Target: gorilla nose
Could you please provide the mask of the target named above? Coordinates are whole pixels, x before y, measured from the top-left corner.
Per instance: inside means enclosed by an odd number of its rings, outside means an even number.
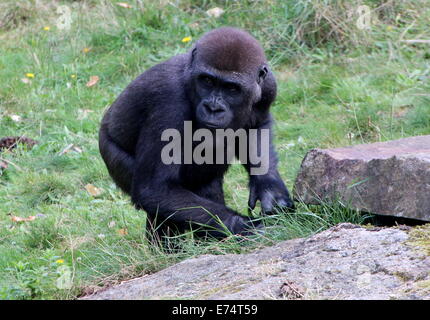
[[[210,113],[220,113],[225,111],[225,107],[221,104],[216,102],[205,102],[204,105],[205,109]]]

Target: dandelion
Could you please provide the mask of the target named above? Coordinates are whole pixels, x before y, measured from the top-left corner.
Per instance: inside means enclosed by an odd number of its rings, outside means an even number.
[[[64,262],[64,260],[63,259],[60,259],[56,260],[56,263],[59,264],[63,264]]]
[[[91,49],[86,47],[84,48],[83,49],[82,51],[85,53],[88,53]]]
[[[42,29],[45,31],[49,31],[50,29],[50,27],[48,26],[46,26]]]
[[[76,77],[76,74],[72,74],[70,77],[73,79],[77,78]]]
[[[33,78],[36,76],[32,73],[27,73],[25,74],[27,78]]]
[[[192,39],[189,35],[188,37],[184,37],[181,41],[184,43],[187,43],[191,41]]]

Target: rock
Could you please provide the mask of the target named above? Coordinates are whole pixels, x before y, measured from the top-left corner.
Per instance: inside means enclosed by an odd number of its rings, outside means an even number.
[[[248,254],[206,255],[187,260],[156,273],[132,280],[83,298],[86,299],[430,299],[430,264],[429,249],[416,245],[430,240],[430,228],[419,227],[418,237],[414,240],[413,231],[409,232],[395,228],[366,229],[355,225],[344,223],[306,239],[295,239],[282,242],[272,247],[264,248]]]
[[[339,199],[345,204],[365,212],[430,221],[430,135],[370,144],[365,144],[342,148],[330,149],[314,149],[309,151],[302,163],[294,188],[294,197],[308,204],[316,204]]]

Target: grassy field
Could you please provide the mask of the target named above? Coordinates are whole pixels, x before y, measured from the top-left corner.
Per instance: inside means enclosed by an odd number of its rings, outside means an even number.
[[[146,213],[136,211],[130,204],[129,199],[114,186],[100,157],[97,144],[98,128],[103,112],[132,79],[149,67],[174,55],[188,50],[201,34],[217,26],[228,25],[243,27],[255,35],[263,45],[279,82],[279,94],[273,109],[281,173],[290,189],[303,157],[309,148],[342,146],[430,133],[430,45],[403,42],[412,39],[430,39],[430,6],[427,1],[375,1],[310,0],[212,1],[208,0],[140,1],[129,0],[121,5],[116,1],[88,0],[76,1],[24,0],[20,1],[4,0],[0,2],[0,137],[24,135],[40,141],[31,151],[22,146],[11,152],[0,152],[0,160],[9,165],[0,174],[0,299],[70,299],[122,280],[159,270],[182,259],[205,253],[219,254],[245,251],[281,240],[308,235],[344,221],[363,223],[363,216],[338,204],[310,208],[301,204],[296,214],[267,219],[268,233],[242,243],[233,237],[221,242],[196,242],[188,235],[182,239],[182,252],[168,254],[149,247],[143,234]],[[243,213],[247,212],[247,177],[240,165],[234,165],[226,177],[225,188],[228,205]],[[219,18],[207,16],[206,10],[219,6],[226,12]],[[359,4],[366,4],[370,9],[370,25],[360,12]],[[94,86],[86,86],[92,75],[100,78]],[[68,11],[71,19],[70,28],[67,23]],[[98,189],[87,191],[88,184]],[[181,41],[190,36],[192,41]],[[29,220],[20,222],[17,217]]]

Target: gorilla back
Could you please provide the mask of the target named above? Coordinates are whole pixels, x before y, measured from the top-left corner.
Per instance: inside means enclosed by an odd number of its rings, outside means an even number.
[[[264,129],[271,131],[272,121],[269,109],[276,96],[276,81],[268,65],[262,48],[250,34],[240,29],[224,27],[206,33],[189,52],[174,57],[149,69],[135,79],[120,95],[105,114],[100,128],[99,141],[100,152],[113,179],[122,190],[129,194],[136,208],[146,210],[148,219],[147,226],[151,235],[155,232],[158,237],[169,235],[172,230],[183,232],[191,228],[198,229],[197,234],[223,238],[230,232],[234,234],[247,234],[261,226],[252,222],[250,217],[240,215],[225,205],[222,186],[224,174],[228,168],[228,164],[194,163],[184,164],[182,153],[181,163],[165,164],[161,158],[162,149],[167,144],[160,139],[165,130],[176,129],[183,135],[185,120],[192,124],[193,130],[206,129],[212,132],[218,129],[242,129],[247,132],[252,129],[260,132]],[[266,175],[249,175],[249,209],[254,209],[259,200],[264,214],[271,214],[277,206],[289,209],[294,207],[288,192],[277,170],[277,159],[270,135],[268,151],[269,166]],[[265,150],[261,144],[251,145],[247,142],[248,153],[254,148],[257,152]],[[249,174],[254,164],[244,163]]]

